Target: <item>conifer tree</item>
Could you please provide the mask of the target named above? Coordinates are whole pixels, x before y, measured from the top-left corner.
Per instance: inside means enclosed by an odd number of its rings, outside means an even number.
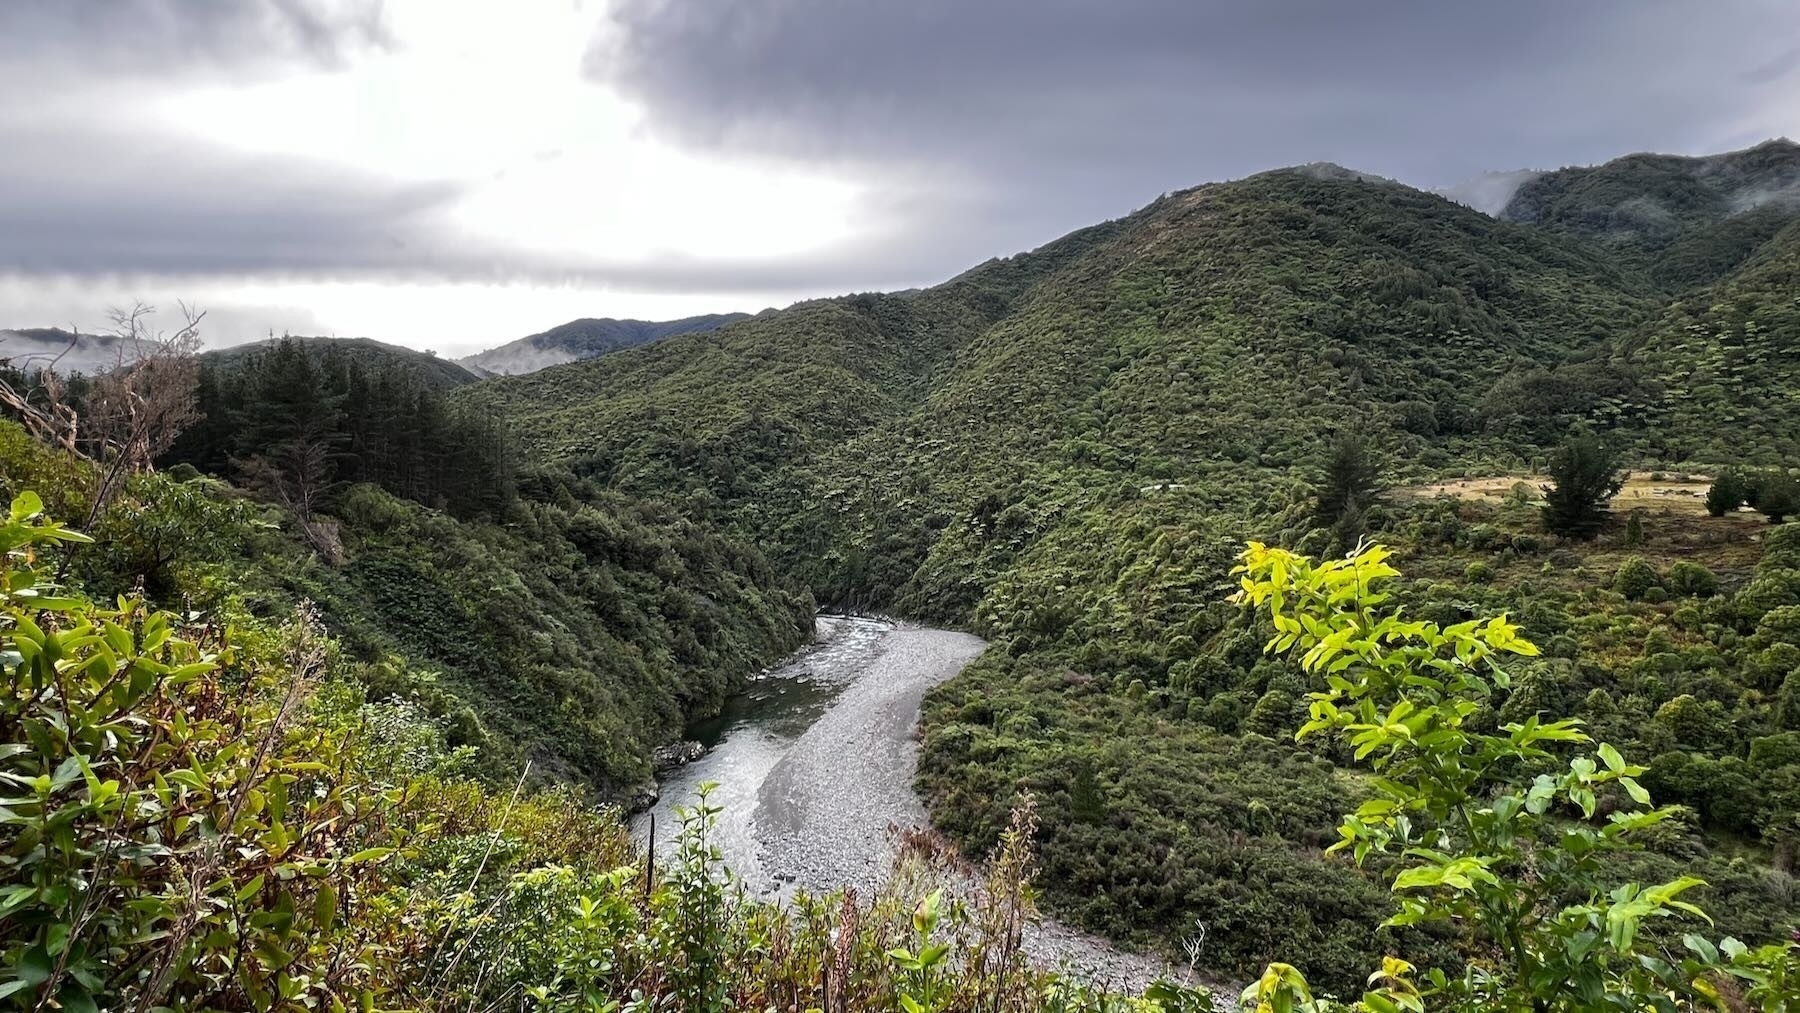
[[[1558,449],[1549,462],[1548,471],[1551,483],[1542,487],[1546,498],[1542,516],[1547,531],[1561,536],[1590,540],[1604,528],[1608,514],[1607,505],[1623,486],[1627,473],[1620,465],[1620,455],[1593,435],[1584,433],[1571,438]]]
[[[1340,434],[1334,441],[1320,481],[1314,517],[1319,524],[1331,527],[1336,540],[1346,547],[1362,534],[1364,511],[1376,502],[1382,490],[1379,465],[1372,453],[1366,436],[1361,430],[1351,429]]]

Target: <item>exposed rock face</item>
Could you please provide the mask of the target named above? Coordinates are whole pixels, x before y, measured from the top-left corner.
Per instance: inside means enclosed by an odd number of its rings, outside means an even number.
[[[684,740],[657,747],[652,751],[651,757],[654,769],[658,775],[691,763],[706,755],[707,748],[698,741]],[[662,797],[661,786],[657,776],[652,776],[626,793],[625,798],[629,813],[635,814],[646,811],[656,805]]]
[[[661,796],[660,787],[655,778],[650,778],[630,791],[627,796],[628,811],[634,814],[645,811],[656,805],[660,800]]]
[[[706,754],[706,747],[698,741],[686,740],[657,747],[652,753],[652,758],[655,769],[660,772],[693,762]]]

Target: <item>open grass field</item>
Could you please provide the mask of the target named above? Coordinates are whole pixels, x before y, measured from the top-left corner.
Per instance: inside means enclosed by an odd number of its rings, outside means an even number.
[[[1713,477],[1695,474],[1633,471],[1621,491],[1612,501],[1612,510],[1625,514],[1634,509],[1665,509],[1674,513],[1705,514],[1704,497]],[[1399,494],[1427,498],[1445,496],[1474,501],[1505,499],[1516,483],[1524,482],[1531,487],[1534,499],[1541,499],[1540,487],[1546,480],[1538,475],[1499,475],[1487,477],[1461,479],[1408,487],[1398,490]]]

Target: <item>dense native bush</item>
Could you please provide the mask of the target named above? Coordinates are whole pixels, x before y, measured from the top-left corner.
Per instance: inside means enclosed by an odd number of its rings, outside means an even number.
[[[744,677],[797,647],[811,631],[812,602],[773,574],[762,555],[672,511],[599,490],[558,472],[532,470],[522,475],[522,491],[499,522],[462,521],[366,484],[345,488],[333,508],[344,559],[336,567],[319,558],[294,532],[294,518],[209,478],[178,482],[165,473],[133,477],[70,559],[69,574],[94,594],[114,595],[140,588],[162,606],[271,618],[307,599],[355,659],[371,667],[398,655],[406,678],[384,680],[383,690],[419,700],[436,719],[458,714],[457,743],[486,743],[490,777],[504,782],[532,755],[542,770],[621,795],[650,775],[649,752],[695,717],[711,713]],[[89,465],[41,450],[10,423],[0,422],[0,494],[14,495],[30,483],[60,489],[65,505],[85,514],[84,483],[67,479]]]
[[[689,812],[672,862],[644,870],[615,811],[595,811],[569,791],[497,793],[460,774],[476,758],[447,746],[441,726],[407,703],[372,703],[339,672],[339,652],[306,615],[282,626],[203,627],[132,597],[101,606],[53,583],[41,551],[86,539],[41,517],[38,497],[22,493],[0,525],[0,665],[4,844],[0,846],[0,1009],[302,1010],[396,1008],[441,1011],[500,1005],[536,1010],[826,1008],[854,1013],[894,1009],[1194,1013],[1212,1008],[1205,992],[1164,983],[1140,1000],[1108,995],[1028,968],[1018,942],[1029,913],[1033,816],[1027,800],[1004,835],[982,883],[927,834],[909,839],[891,888],[863,902],[850,895],[799,898],[791,908],[753,901],[719,868],[705,793]]]

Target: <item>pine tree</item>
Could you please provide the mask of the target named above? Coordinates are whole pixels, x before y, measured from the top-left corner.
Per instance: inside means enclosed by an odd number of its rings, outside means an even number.
[[[1604,527],[1608,513],[1607,504],[1623,486],[1627,473],[1620,466],[1620,455],[1591,434],[1581,434],[1570,439],[1552,456],[1547,470],[1552,483],[1544,486],[1545,502],[1543,517],[1546,530],[1552,533],[1585,540],[1592,539]]]
[[[1767,517],[1770,524],[1780,524],[1789,516],[1800,512],[1800,482],[1784,472],[1773,472],[1765,479],[1760,488],[1756,509]]]
[[[1745,502],[1746,490],[1744,476],[1734,469],[1727,468],[1721,471],[1707,491],[1705,499],[1706,509],[1711,516],[1719,517],[1736,510]]]
[[[1315,522],[1332,528],[1337,541],[1347,546],[1363,533],[1363,513],[1376,502],[1382,490],[1379,465],[1371,452],[1367,438],[1359,429],[1342,432],[1334,441],[1319,484],[1314,516]]]

